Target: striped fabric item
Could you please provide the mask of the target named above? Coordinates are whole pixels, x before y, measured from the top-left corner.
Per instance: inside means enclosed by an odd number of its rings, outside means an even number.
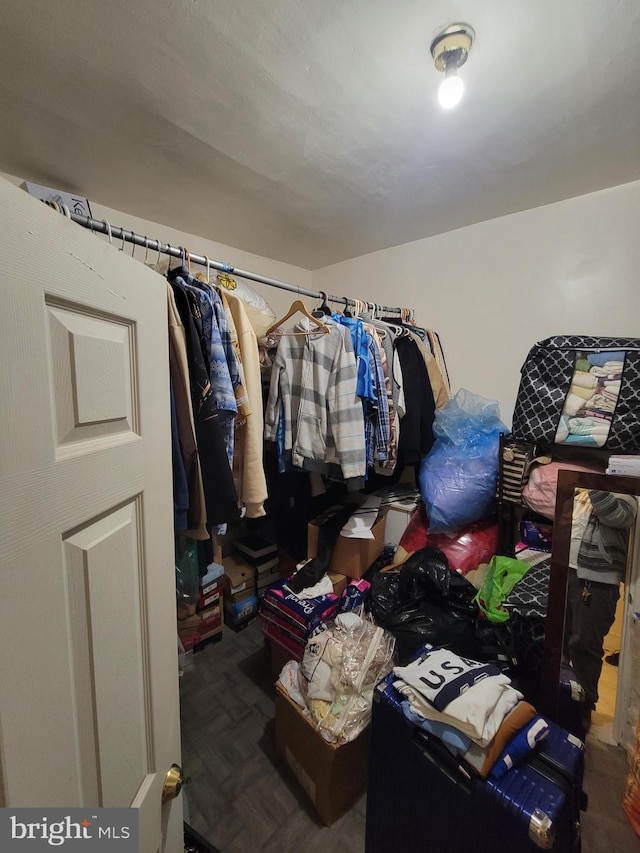
[[[497,485],[497,499],[516,504],[522,504],[522,490],[528,481],[530,467],[534,457],[535,445],[516,441],[508,438],[501,438],[500,455],[500,467]]]

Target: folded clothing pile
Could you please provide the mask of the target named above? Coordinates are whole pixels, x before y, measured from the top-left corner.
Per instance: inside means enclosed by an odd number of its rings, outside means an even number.
[[[459,656],[448,650],[428,646],[407,666],[395,668],[388,681],[399,694],[403,713],[414,724],[440,739],[451,752],[466,763],[470,770],[483,777],[498,778],[534,749],[548,733],[549,725],[511,684],[510,679],[494,666]]]
[[[289,695],[311,719],[324,739],[332,743],[344,743],[354,740],[366,727],[370,721],[373,693],[376,684],[392,671],[395,640],[392,636],[361,613],[351,611],[337,615],[334,621],[308,641],[301,662],[290,661],[283,669],[279,679]]]

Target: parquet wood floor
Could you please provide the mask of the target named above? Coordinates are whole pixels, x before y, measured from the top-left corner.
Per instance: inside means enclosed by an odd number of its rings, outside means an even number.
[[[366,798],[362,797],[353,809],[331,827],[323,827],[295,779],[276,757],[274,742],[274,690],[269,658],[256,620],[238,634],[226,627],[222,641],[199,652],[181,678],[181,700],[183,765],[188,782],[185,788],[189,806],[189,824],[223,853],[363,853]],[[640,840],[634,833],[620,805],[628,767],[625,753],[617,747],[587,737],[585,788],[589,796],[589,809],[583,816],[583,853],[640,853]]]

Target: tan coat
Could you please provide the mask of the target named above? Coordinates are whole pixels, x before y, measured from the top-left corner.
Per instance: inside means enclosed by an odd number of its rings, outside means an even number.
[[[247,518],[257,518],[265,515],[264,503],[267,498],[267,491],[263,460],[263,444],[264,422],[260,367],[256,334],[248,318],[243,302],[231,292],[225,292],[237,332],[244,373],[245,387],[249,400],[250,412],[245,422],[238,426],[235,431],[234,470],[234,477],[240,501],[245,505]]]

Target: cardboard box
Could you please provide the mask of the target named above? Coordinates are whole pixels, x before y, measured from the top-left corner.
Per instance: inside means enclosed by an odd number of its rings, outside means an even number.
[[[216,587],[214,592],[210,592],[209,594],[200,596],[197,603],[197,611],[200,612],[208,608],[221,603],[221,599],[223,596],[222,588]]]
[[[206,574],[200,578],[200,585],[201,589],[217,580],[221,580],[224,573],[224,567],[222,563],[214,562],[208,564]]]
[[[385,544],[398,546],[413,513],[417,506],[415,500],[408,499],[391,502],[385,509],[385,519],[386,523],[385,532]]]
[[[216,579],[206,582],[205,579],[201,579],[199,588],[200,596],[206,596],[213,593],[218,592],[223,590],[225,585],[224,578],[225,577],[221,576]]]
[[[354,539],[338,536],[334,547],[329,570],[356,579],[361,578],[384,549],[385,541],[385,518],[379,517],[373,526],[372,531],[374,535],[374,539]],[[308,557],[314,557],[317,553],[318,535],[320,523],[318,519],[313,519],[308,526]]]
[[[258,574],[258,577],[265,574],[270,574],[274,572],[278,575],[278,569],[279,559],[277,555],[264,558],[259,558],[253,561],[252,562]]]
[[[224,609],[226,618],[230,625],[236,624],[257,614],[258,610],[258,598],[254,595],[239,602],[235,602],[234,600],[227,597],[224,598]]]
[[[264,575],[258,575],[257,584],[258,590],[262,590],[271,584],[276,582],[280,580],[280,576],[277,570],[273,573],[269,573]]]
[[[218,604],[205,610],[200,613],[201,618],[199,628],[200,633],[207,633],[222,624],[223,620],[223,608],[220,602]]]
[[[223,558],[223,564],[225,569],[224,580],[225,590],[229,596],[235,596],[249,591],[249,595],[255,595],[255,568],[245,560],[235,555],[231,555]]]
[[[345,590],[350,578],[345,575],[330,570],[327,574],[333,585],[334,594],[340,598]]]
[[[368,728],[353,741],[340,746],[326,742],[308,719],[288,696],[279,683],[276,698],[276,717],[275,722],[277,751],[291,769],[311,800],[325,825],[331,825],[355,803],[366,787],[369,743],[369,732]]]

